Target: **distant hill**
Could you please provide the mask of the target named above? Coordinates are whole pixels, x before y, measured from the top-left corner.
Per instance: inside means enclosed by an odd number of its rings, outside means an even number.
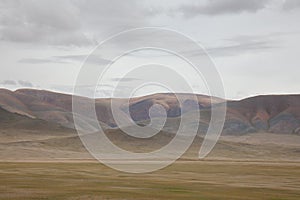
[[[26,130],[31,132],[34,131],[38,131],[39,133],[50,132],[54,132],[52,133],[59,132],[75,132],[71,129],[67,128],[57,123],[50,122],[40,119],[32,118],[28,117],[28,116],[10,112],[0,107],[0,126],[2,131],[5,130]]]
[[[300,134],[300,95],[268,95],[248,98],[238,101],[227,101],[227,114],[223,134],[244,134],[258,132],[266,132],[288,134]],[[2,120],[20,120],[31,119],[31,123],[37,123],[45,122],[68,128],[74,128],[72,109],[72,96],[64,94],[41,90],[25,89],[18,90],[13,92],[5,89],[0,89],[0,124],[2,128],[6,123]],[[199,124],[195,124],[195,110],[200,108],[201,116],[199,132],[205,132],[209,124],[211,104],[219,104],[224,102],[224,99],[212,98],[212,102],[210,96],[201,95],[197,95],[197,100],[193,99],[191,94],[177,94],[185,99],[184,103],[187,109],[182,110],[174,94],[163,93],[144,96],[130,99],[129,104],[127,99],[116,99],[118,115],[125,118],[131,117],[137,124],[144,125],[149,123],[149,109],[153,104],[158,104],[164,107],[167,113],[168,118],[164,128],[165,132],[176,132],[181,115],[189,116],[191,128],[198,127]],[[107,129],[117,128],[110,107],[111,99],[95,99],[95,105],[98,119],[103,127]],[[157,111],[153,117],[159,119],[164,114]],[[124,109],[129,105],[129,113]],[[31,125],[37,128],[39,126]],[[87,98],[82,97],[83,100]]]
[[[300,95],[270,95],[266,96],[260,96],[248,98],[240,101],[232,101],[228,102],[227,117],[225,128],[228,133],[233,132],[237,132],[241,130],[245,132],[249,132],[266,131],[274,133],[300,133]]]

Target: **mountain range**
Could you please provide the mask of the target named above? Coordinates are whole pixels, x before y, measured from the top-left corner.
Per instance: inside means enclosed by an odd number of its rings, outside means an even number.
[[[225,135],[241,135],[259,132],[266,132],[282,134],[300,134],[300,95],[263,95],[244,99],[237,101],[227,100],[227,107],[226,118],[222,134]],[[39,126],[39,124],[44,123],[53,128],[63,128],[74,129],[74,124],[72,110],[72,95],[42,90],[28,89],[20,89],[15,91],[11,91],[6,89],[0,89],[0,123],[1,127],[5,127],[7,120],[15,120],[15,126]],[[199,135],[207,130],[210,120],[211,104],[217,105],[225,102],[225,100],[219,98],[202,95],[197,95],[196,101],[192,94],[179,94],[159,93],[140,97],[136,97],[129,100],[120,98],[113,100],[116,102],[118,115],[125,118],[132,118],[138,125],[145,125],[150,123],[149,110],[153,105],[158,104],[162,106],[166,110],[167,118],[163,130],[169,133],[175,133],[177,129],[182,115],[186,115],[189,120],[189,128],[198,128]],[[96,114],[101,125],[105,130],[118,128],[113,116],[111,109],[111,99],[107,98],[95,99]],[[165,115],[159,110],[155,110],[151,115],[154,119],[159,119]],[[185,110],[182,109],[175,95],[184,97]],[[195,109],[200,109],[200,124],[195,123]],[[126,111],[125,107],[129,107],[129,112]],[[79,97],[85,100],[86,97]]]

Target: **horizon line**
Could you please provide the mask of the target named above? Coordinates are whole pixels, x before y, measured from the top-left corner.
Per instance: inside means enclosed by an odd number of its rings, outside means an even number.
[[[153,92],[143,95],[133,96],[129,98],[127,97],[98,97],[94,98],[86,96],[80,96],[83,97],[94,99],[121,99],[140,98],[154,95],[161,94],[172,94],[191,95],[204,96],[213,98],[217,98],[222,99],[228,101],[238,101],[256,97],[263,96],[293,96],[300,95],[300,93],[273,93],[259,94],[255,94],[244,97],[239,98],[235,99],[228,98],[228,100],[225,96],[225,99],[218,97],[212,96],[208,94],[195,93],[175,92],[177,93],[165,92]],[[65,95],[69,95],[73,96],[75,94],[71,92],[61,91],[53,89],[45,89],[29,87],[24,87],[16,89],[11,89],[3,87],[0,87],[0,91],[2,89],[14,92],[21,90],[29,90],[42,91],[55,93]],[[76,95],[79,96],[81,95]]]

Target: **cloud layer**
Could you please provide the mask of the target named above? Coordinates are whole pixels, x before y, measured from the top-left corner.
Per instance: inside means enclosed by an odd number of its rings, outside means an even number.
[[[230,97],[235,96],[238,92],[242,96],[247,94],[287,92],[298,93],[300,81],[298,76],[299,72],[300,31],[299,27],[300,9],[300,0],[294,0],[180,0],[129,0],[123,1],[117,0],[0,0],[0,49],[1,61],[0,86],[13,88],[24,87],[29,87],[33,85],[45,89],[53,89],[52,86],[63,91],[70,91],[83,61],[97,44],[117,33],[132,28],[155,26],[176,30],[184,34],[203,45],[212,56],[222,75]],[[171,56],[160,53],[136,53],[123,60],[120,69],[127,63],[134,63],[136,59],[145,60],[150,56],[167,60],[185,72],[185,68],[179,63],[172,60]],[[117,41],[112,46],[111,50],[105,52],[112,52],[131,45],[135,42],[139,42],[144,38],[134,35]],[[114,84],[123,77],[113,74],[108,81],[102,96],[110,95],[111,88],[110,84]],[[103,54],[89,59],[93,64],[104,65],[110,62]],[[175,44],[185,48],[187,43],[181,43],[169,37],[160,37],[161,42]],[[139,81],[133,79],[122,79],[123,83],[134,84]],[[155,39],[155,35],[149,34],[148,40]],[[192,48],[188,53],[198,56]],[[28,82],[18,80],[30,80]]]
[[[0,39],[6,41],[36,43],[41,43],[53,45],[66,46],[70,45],[81,46],[96,44],[98,35],[104,34],[107,29],[118,31],[130,27],[135,27],[146,23],[143,17],[143,10],[137,1],[120,1],[114,0],[110,1],[100,0],[53,0],[49,1],[45,0],[30,0],[26,1],[10,0],[0,1]]]
[[[214,15],[233,14],[237,13],[248,12],[253,13],[265,8],[269,0],[250,0],[252,1],[246,0],[211,0],[201,4],[199,2],[195,3],[193,5],[189,4],[187,5],[183,5],[178,9],[185,15],[183,16],[192,17],[199,15]]]

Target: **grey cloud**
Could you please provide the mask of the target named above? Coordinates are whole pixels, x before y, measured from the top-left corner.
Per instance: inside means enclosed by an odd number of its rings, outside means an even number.
[[[65,55],[63,56],[54,56],[46,58],[28,58],[20,59],[19,62],[22,63],[36,64],[55,63],[59,63],[64,64],[76,62],[82,62],[89,56],[87,55]],[[99,64],[107,64],[111,61],[102,58],[98,56],[92,55],[90,56],[89,57],[89,62]]]
[[[63,60],[67,61],[65,60],[72,61],[80,61],[84,60],[87,56],[88,55],[66,55],[62,56],[54,56],[51,58],[59,60]]]
[[[283,9],[288,11],[298,9],[300,8],[300,1],[298,0],[285,0],[285,2],[284,2],[282,7]]]
[[[16,85],[17,84],[16,81],[12,80],[5,80],[0,83],[3,85]]]
[[[31,82],[22,80],[14,81],[16,80],[5,80],[1,82],[0,83],[1,85],[10,86],[17,86],[28,87],[32,87],[34,86]]]
[[[25,59],[21,59],[17,62],[23,63],[34,64],[38,64],[53,63],[67,63],[65,62],[64,62],[56,60],[49,58],[44,59],[40,58],[23,58]]]
[[[209,54],[211,54],[215,56],[232,56],[242,54],[249,52],[260,51],[264,50],[269,49],[275,48],[272,43],[266,42],[253,42],[249,43],[244,43],[232,45],[225,46],[212,48],[207,49]]]
[[[65,0],[63,1],[47,1],[43,0],[39,1],[17,1],[13,0],[11,1],[1,1],[0,6],[0,11],[3,15],[0,15],[0,21],[1,25],[0,38],[2,40],[20,42],[43,43],[58,45],[84,45],[90,42],[81,29],[80,13],[78,8],[70,1]]]
[[[206,48],[206,52],[211,55],[215,57],[234,56],[235,56],[247,53],[255,53],[262,52],[269,49],[277,48],[276,44],[270,41],[253,41],[251,42],[245,42],[237,43],[226,45],[214,47],[210,47]],[[192,51],[188,52],[191,56],[199,56],[198,51]]]
[[[242,35],[244,36],[239,36],[227,39],[226,40],[233,44],[216,47],[209,48],[207,49],[208,53],[209,53],[215,56],[232,56],[246,53],[261,52],[269,49],[278,48],[279,46],[279,42],[272,39],[272,36],[268,35],[269,36],[250,36]]]
[[[116,88],[114,85],[103,83],[96,85],[96,91],[95,89],[95,85],[82,85],[76,86],[81,89],[81,91],[85,94],[78,94],[76,95],[81,95],[93,98],[95,95],[96,98],[106,98],[114,96],[115,97],[128,97],[128,91],[131,91],[132,87],[129,87],[124,85],[120,85]],[[68,93],[73,93],[74,86],[68,85],[52,85],[51,88],[51,90]],[[94,96],[93,95],[90,94],[94,94]]]
[[[198,3],[193,5],[191,4],[179,6],[178,10],[183,13],[184,16],[189,17],[193,17],[199,15],[216,15],[229,14],[247,12],[253,13],[265,8],[269,0],[250,0],[252,1],[246,0],[211,0],[206,2],[206,4],[200,4]]]
[[[262,35],[255,35],[257,36],[251,35],[242,35],[231,38],[223,39],[225,40],[227,44],[219,46],[213,47],[205,47],[206,52],[216,57],[230,56],[234,56],[243,54],[248,53],[255,53],[262,52],[267,50],[276,48],[280,47],[280,41],[279,36],[289,34],[293,34],[291,33],[272,33],[274,34]],[[200,51],[191,49],[190,51],[186,52],[179,52],[182,53],[187,53],[192,56],[199,56],[199,52]],[[173,56],[167,53],[160,52],[160,53],[153,55],[153,54],[150,56],[162,57],[169,56]],[[135,54],[131,56],[140,57],[144,57],[147,55],[139,55]],[[180,45],[184,45],[186,44],[182,44]]]
[[[54,58],[61,61],[72,62],[72,61],[79,62],[83,62],[87,57],[89,62],[99,64],[107,64],[111,62],[111,61],[100,57],[100,56],[95,55],[91,54],[93,55],[74,55],[60,56],[56,56],[52,57]]]
[[[119,82],[117,81],[125,82],[136,81],[141,79],[133,78],[111,78],[112,81]]]
[[[81,95],[92,98],[96,97],[97,98],[106,98],[111,97],[115,94],[117,94],[119,95],[114,97],[125,97],[127,96],[122,96],[122,94],[128,94],[124,91],[131,89],[131,87],[121,86],[120,86],[116,89],[114,85],[106,84],[98,84],[96,90],[94,85],[84,85],[76,86],[81,89],[82,93],[76,95]],[[51,88],[51,90],[73,94],[73,92],[74,86],[68,85],[53,85]],[[90,95],[93,94],[95,95]]]
[[[275,49],[281,47],[281,41],[280,37],[285,35],[296,34],[292,32],[276,32],[271,34],[263,35],[241,35],[230,38],[227,38],[223,40],[230,44],[228,44],[220,46],[212,47],[207,47],[206,50],[208,53],[216,57],[231,56],[235,56],[247,53],[258,53],[266,51],[271,49]],[[191,51],[189,53],[193,56],[198,56],[195,52]]]
[[[72,94],[74,89],[74,86],[70,85],[53,85],[50,87],[52,91],[53,90],[66,93]],[[95,86],[93,85],[81,85],[77,87],[85,91],[90,94],[95,91]],[[109,96],[109,94],[111,94],[111,91],[113,91],[113,86],[109,85],[101,85],[102,89],[101,91],[103,92],[110,91],[110,92],[107,96]],[[107,89],[103,89],[104,86]],[[97,94],[100,91],[96,91]]]
[[[50,90],[52,90],[56,91],[70,94],[73,93],[73,86],[67,85],[52,85],[50,88]]]
[[[96,44],[99,37],[104,35],[105,39],[109,34],[118,32],[129,27],[136,27],[142,25],[146,25],[146,19],[143,17],[144,9],[139,2],[134,0],[128,1],[122,1],[88,0],[33,0],[23,1],[12,0],[8,1],[0,1],[0,40],[17,42],[38,43],[53,45],[66,46],[70,45],[81,46]],[[109,32],[107,35],[104,31]]]
[[[27,81],[20,80],[19,79],[18,84],[24,87],[33,87],[33,84],[31,82]]]

